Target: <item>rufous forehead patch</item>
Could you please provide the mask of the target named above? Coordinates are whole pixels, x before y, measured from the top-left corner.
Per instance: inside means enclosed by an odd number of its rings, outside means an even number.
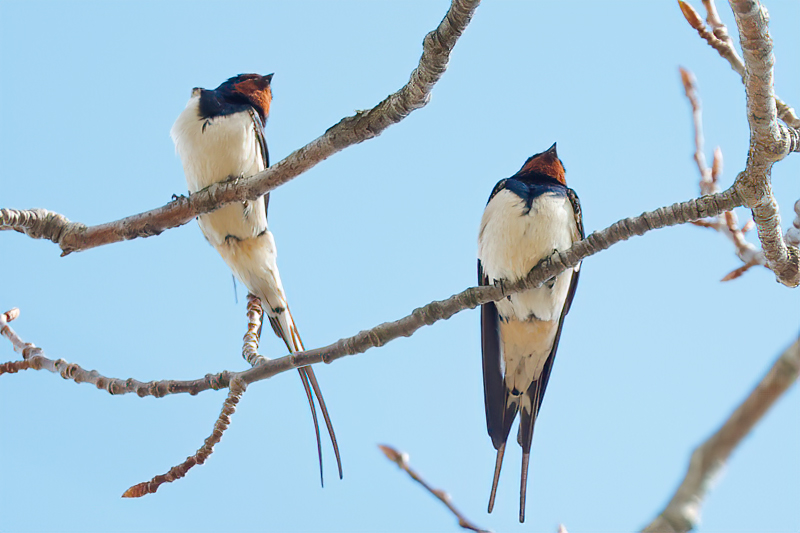
[[[545,152],[528,160],[522,168],[520,172],[536,172],[544,174],[553,178],[566,186],[565,173],[564,168],[556,154]]]

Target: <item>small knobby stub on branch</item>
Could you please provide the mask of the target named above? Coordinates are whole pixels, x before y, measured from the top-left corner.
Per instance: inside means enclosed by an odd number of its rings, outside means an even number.
[[[57,243],[62,250],[62,255],[128,239],[157,235],[165,230],[185,224],[198,215],[212,211],[227,203],[254,200],[296,177],[332,155],[350,146],[375,137],[410,114],[428,103],[432,88],[446,70],[450,53],[469,22],[481,0],[452,0],[452,4],[438,27],[424,38],[422,55],[407,84],[372,109],[343,119],[309,144],[293,152],[282,161],[249,178],[217,183],[188,197],[175,196],[173,201],[159,208],[112,222],[89,227],[71,222],[65,216],[44,210],[19,211],[8,209],[0,210],[0,229],[12,229]]]
[[[691,457],[689,467],[683,480],[665,509],[642,531],[655,533],[672,532],[687,532],[695,528],[699,521],[702,502],[733,451],[750,432],[777,400],[795,383],[800,375],[800,337],[788,349],[781,354],[767,373],[745,400],[738,406],[717,432],[695,449]]]
[[[221,439],[222,435],[229,425],[231,416],[235,411],[236,407],[246,388],[246,384],[240,379],[235,379],[231,381],[228,395],[224,403],[220,414],[214,426],[212,433],[205,441],[202,447],[193,455],[189,457],[182,463],[172,468],[165,474],[156,476],[149,481],[140,483],[129,488],[121,497],[126,498],[137,498],[145,495],[155,493],[162,484],[172,482],[184,477],[190,469],[196,465],[204,463],[213,452],[215,446]]]
[[[421,475],[412,469],[408,463],[409,459],[408,454],[400,452],[392,447],[387,445],[378,445],[379,448],[389,460],[393,462],[402,470],[408,474],[411,478],[422,486],[427,491],[443,503],[457,519],[460,527],[481,533],[488,533],[488,531],[477,526],[469,520],[459,511],[453,506],[450,495],[446,492],[440,489],[435,489],[424,480]]]

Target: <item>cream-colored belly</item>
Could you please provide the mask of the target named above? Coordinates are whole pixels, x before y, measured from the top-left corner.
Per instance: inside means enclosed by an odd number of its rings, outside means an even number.
[[[522,278],[542,259],[550,255],[555,250],[563,250],[571,246],[579,236],[571,203],[566,196],[548,193],[536,198],[527,215],[524,201],[511,191],[502,190],[492,198],[486,209],[482,220],[479,241],[479,255],[484,273],[491,283],[495,280],[514,281]],[[573,273],[578,270],[579,266],[566,271],[539,287],[515,294],[495,303],[501,319],[500,331],[506,383],[512,389],[522,392],[539,377],[552,348]]]

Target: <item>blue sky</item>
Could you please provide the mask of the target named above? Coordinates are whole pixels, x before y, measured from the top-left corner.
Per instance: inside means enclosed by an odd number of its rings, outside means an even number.
[[[517,524],[519,448],[510,446],[493,515],[485,513],[495,456],[484,424],[478,311],[464,312],[400,341],[317,369],[341,446],[346,477],[336,480],[333,454],[326,448],[326,487],[320,490],[311,421],[298,376],[293,371],[250,387],[211,459],[182,480],[138,501],[119,498],[125,488],[169,469],[199,448],[219,413],[225,392],[162,398],[115,397],[42,371],[0,377],[0,530],[15,531],[456,531],[455,519],[382,456],[376,445],[383,442],[409,453],[413,465],[477,524],[498,531],[554,531],[561,522],[572,532],[639,529],[660,511],[684,474],[691,450],[715,430],[798,334],[798,292],[782,286],[763,268],[727,284],[718,280],[739,264],[728,241],[708,230],[686,226],[655,231],[586,260],[540,417],[532,452],[526,525]],[[687,26],[675,2],[486,2],[477,10],[429,104],[374,140],[346,149],[273,193],[269,222],[278,242],[280,273],[306,346],[322,346],[474,285],[477,229],[486,199],[497,181],[514,173],[527,157],[557,142],[569,183],[581,196],[586,232],[698,194],[690,114],[677,67],[695,72],[704,108],[707,157],[719,145],[725,157],[725,187],[744,165],[748,143],[743,87],[734,72]],[[210,88],[240,72],[274,73],[274,103],[266,131],[272,160],[278,161],[356,110],[369,108],[403,85],[418,61],[423,37],[441,21],[447,1],[412,2],[0,2],[0,207],[50,209],[87,224],[101,223],[160,206],[187,189],[168,131],[195,86]],[[210,372],[245,369],[240,353],[246,320],[242,285],[236,303],[230,274],[193,222],[157,237],[120,243],[60,258],[56,245],[8,232],[0,234],[4,271],[0,307],[22,309],[15,330],[49,354],[117,378],[194,379]],[[800,394],[795,386],[748,436],[706,501],[700,531],[797,531],[800,493]],[[776,92],[800,107],[800,3],[768,1],[777,60]],[[786,226],[798,195],[799,158],[776,164],[772,175]],[[281,341],[267,334],[261,351],[272,358],[286,354]],[[15,358],[7,342],[0,344],[0,360]],[[724,22],[735,28],[728,6],[719,5]]]

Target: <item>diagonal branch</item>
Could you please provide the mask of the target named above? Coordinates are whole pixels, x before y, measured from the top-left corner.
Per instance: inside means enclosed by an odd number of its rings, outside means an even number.
[[[749,151],[745,170],[737,176],[734,186],[747,207],[752,210],[758,234],[768,265],[781,283],[791,287],[800,286],[800,249],[786,245],[781,233],[779,209],[771,189],[771,169],[773,164],[800,147],[797,130],[792,130],[778,121],[773,85],[774,59],[771,40],[768,29],[768,16],[766,10],[759,2],[752,0],[730,0],[738,26],[745,65],[745,90],[747,98],[747,112],[751,135]]]
[[[564,251],[555,253],[541,262],[522,280],[497,286],[471,287],[443,301],[435,301],[416,309],[409,315],[393,322],[384,323],[324,347],[299,352],[276,359],[268,360],[242,372],[222,372],[191,381],[166,380],[146,383],[131,379],[124,380],[104,377],[95,371],[87,371],[75,364],[47,359],[38,347],[34,357],[23,352],[24,359],[31,357],[36,369],[46,369],[78,382],[88,382],[113,394],[135,393],[141,396],[161,396],[174,393],[187,393],[194,394],[211,389],[227,388],[232,379],[241,378],[246,385],[265,379],[287,370],[321,362],[329,363],[346,356],[365,352],[369,348],[381,346],[401,336],[408,337],[422,327],[451,317],[457,313],[491,301],[496,301],[519,291],[536,287],[586,258],[629,238],[642,235],[649,231],[718,215],[741,205],[741,200],[733,188],[723,192],[664,207],[616,222],[607,228],[593,233]],[[0,329],[5,329],[1,320]]]
[[[717,432],[695,449],[691,456],[689,467],[684,479],[663,512],[644,528],[643,532],[688,532],[696,526],[700,517],[700,510],[704,497],[721,471],[729,457],[734,450],[775,402],[796,382],[800,373],[800,338],[779,357],[761,381],[745,400],[736,409]]]
[[[418,483],[436,498],[442,502],[458,520],[458,524],[461,528],[481,533],[489,533],[488,531],[477,526],[469,520],[459,511],[453,506],[450,495],[446,492],[440,489],[435,489],[424,480],[417,472],[412,469],[408,463],[408,455],[400,452],[388,445],[377,445],[380,449],[389,460],[395,463],[398,467],[409,475],[412,479]]]
[[[150,494],[155,493],[162,484],[172,482],[184,477],[192,467],[203,464],[213,452],[214,446],[221,441],[222,435],[229,425],[231,416],[235,411],[237,405],[246,389],[246,385],[239,379],[233,379],[230,384],[229,393],[224,403],[211,435],[205,439],[203,446],[193,455],[189,457],[182,463],[172,468],[166,474],[154,476],[150,481],[140,483],[129,488],[123,493],[122,498],[138,498]]]
[[[227,203],[256,199],[296,177],[332,155],[350,146],[378,136],[388,127],[401,121],[413,111],[425,106],[429,101],[432,88],[446,70],[450,54],[481,0],[452,0],[452,4],[438,27],[427,35],[423,42],[423,51],[418,67],[413,71],[407,84],[373,108],[343,119],[309,144],[295,151],[273,166],[249,178],[215,184],[187,197],[181,196],[162,207],[115,221],[90,227],[70,221],[62,215],[42,209],[23,211],[0,208],[0,229],[11,229],[25,233],[32,237],[48,239],[58,244],[62,250],[62,255],[120,241],[157,235],[165,230],[185,224],[198,215],[212,211]]]

